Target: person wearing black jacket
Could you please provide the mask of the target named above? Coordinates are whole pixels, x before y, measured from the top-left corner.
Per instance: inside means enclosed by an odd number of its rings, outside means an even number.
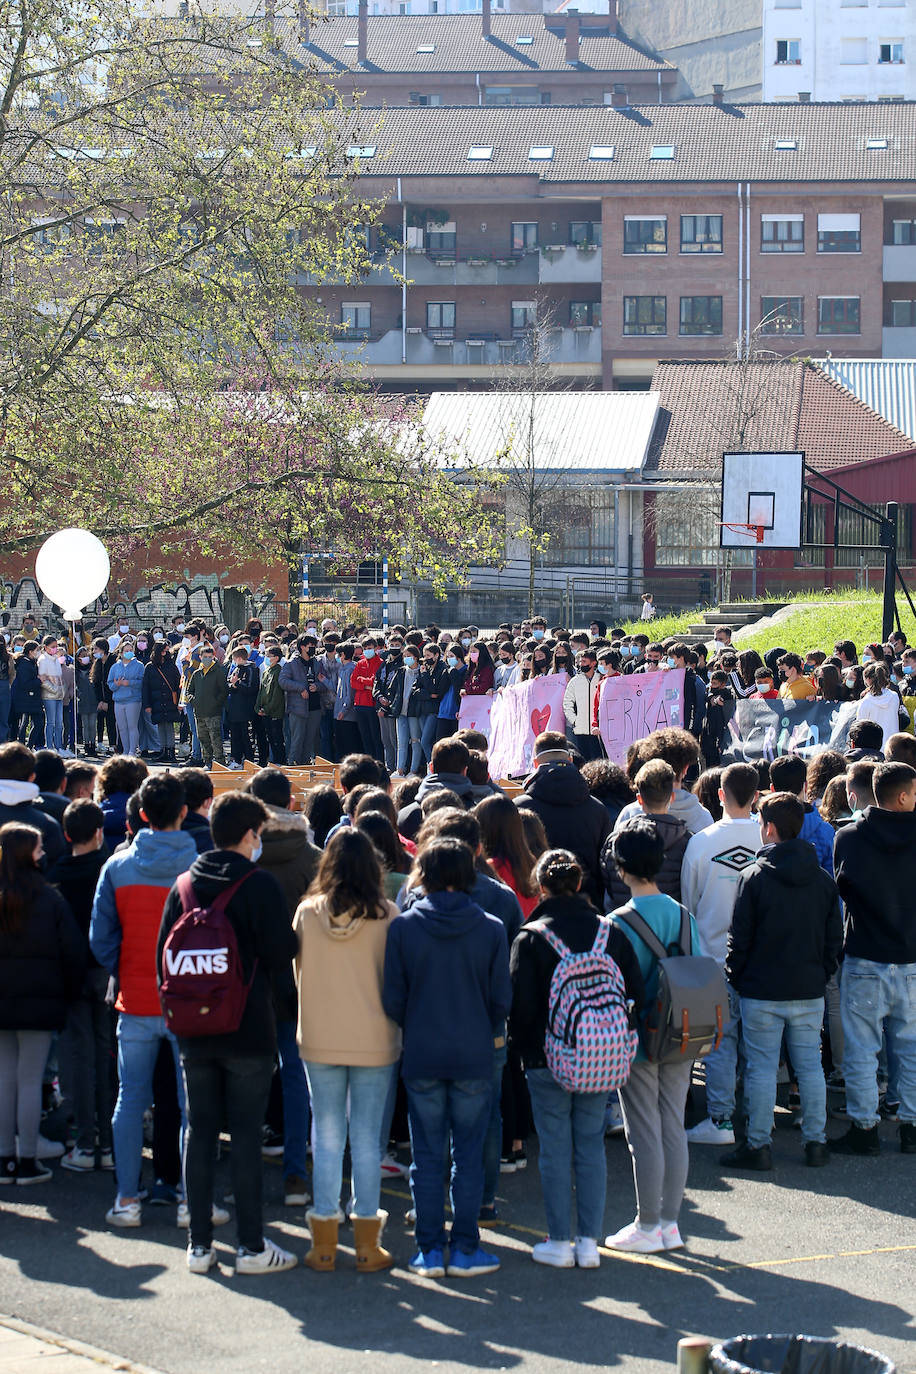
[[[173,657],[163,643],[155,643],[145,666],[142,687],[142,703],[144,712],[158,731],[160,750],[157,761],[168,763],[176,763],[175,725],[181,720],[178,703],[181,685],[181,676]]]
[[[836,833],[834,849],[835,879],[846,910],[845,954],[840,986],[844,1044],[843,1064],[850,1130],[829,1144],[832,1151],[873,1156],[879,1153],[877,1063],[884,1035],[890,1056],[896,1050],[900,1152],[916,1154],[916,1002],[912,989],[916,979],[916,920],[912,911],[916,874],[916,771],[904,763],[878,763],[872,777],[876,806],[869,806]]]
[[[31,748],[41,747],[44,741],[44,723],[40,680],[36,663],[41,648],[35,640],[29,640],[24,645],[21,652],[15,660],[15,674],[11,688],[11,738],[24,743],[27,725],[29,728],[29,744]]]
[[[277,1048],[274,1002],[294,997],[292,962],[298,947],[281,889],[273,877],[256,866],[262,847],[260,835],[269,813],[261,801],[250,795],[230,791],[218,798],[209,814],[215,849],[197,858],[189,871],[196,901],[205,908],[229,885],[242,881],[225,910],[237,937],[243,976],[249,984],[246,1006],[238,1030],[227,1034],[178,1039],[187,1090],[188,1126],[185,1163],[190,1229],[187,1262],[192,1273],[205,1273],[218,1261],[212,1245],[212,1211],[216,1148],[224,1114],[230,1126],[232,1178],[237,1212],[238,1235],[237,1274],[272,1273],[296,1266],[296,1258],[263,1236],[261,1133]],[[161,985],[165,942],[183,910],[177,883],[166,898],[157,945],[157,977]]]
[[[35,754],[22,743],[9,742],[0,746],[0,825],[10,821],[35,827],[42,833],[46,863],[53,864],[65,851],[64,835],[60,825],[45,809],[38,786],[35,782]]]
[[[538,736],[534,743],[534,770],[525,783],[524,793],[516,802],[520,809],[533,811],[542,820],[550,847],[567,849],[577,856],[583,871],[583,892],[597,905],[602,902],[604,886],[600,858],[604,844],[612,830],[607,809],[590,794],[587,784],[573,764],[564,734],[548,731]]]
[[[0,826],[0,1185],[24,1185],[48,1181],[53,1175],[36,1158],[40,1122],[43,1074],[54,1032],[63,1029],[70,1002],[78,995],[86,970],[85,941],[65,900],[44,880],[39,867],[43,849],[42,833],[32,825],[7,823]]]
[[[74,1172],[89,1172],[96,1168],[96,1139],[103,1166],[112,1167],[112,1117],[114,1099],[111,1069],[114,1046],[113,1009],[105,1002],[110,977],[91,953],[88,940],[93,901],[100,874],[108,855],[104,842],[104,813],[92,800],[82,799],[68,804],[63,818],[64,832],[72,851],[61,857],[49,872],[48,879],[67,901],[85,942],[87,970],[81,993],[69,1006],[66,1025],[60,1041],[61,1066],[65,1097],[70,1101],[76,1124],[76,1142],[61,1161],[63,1167]]]
[[[421,724],[420,746],[414,748],[411,763],[411,772],[421,775],[431,759],[432,749],[436,736],[438,711],[441,700],[448,687],[448,675],[437,644],[426,644],[423,648],[422,657],[408,704],[408,714],[419,716]]]
[[[830,1159],[826,1144],[826,1083],[820,1055],[826,984],[836,970],[842,944],[842,921],[836,885],[820,866],[813,846],[799,838],[804,820],[804,805],[790,792],[764,794],[758,808],[762,846],[755,863],[742,872],[728,940],[725,972],[738,994],[746,1058],[745,1089],[749,1115],[746,1141],[721,1158],[724,1165],[765,1171],[773,1168],[770,1147],[780,1052],[784,1036],[800,1090],[805,1163],[816,1168]]]
[[[231,759],[240,767],[244,759],[254,760],[254,753],[252,736],[256,701],[260,683],[259,669],[256,664],[248,660],[246,648],[240,647],[233,651],[232,660],[227,673],[228,697],[226,707],[226,718],[229,726]],[[309,722],[313,722],[311,698],[309,704],[310,713]]]
[[[533,1260],[555,1267],[598,1267],[597,1237],[601,1234],[605,1202],[607,1169],[604,1150],[604,1124],[607,1093],[569,1093],[556,1082],[547,1066],[545,1047],[551,981],[561,957],[544,934],[550,932],[575,954],[590,951],[605,921],[580,889],[584,872],[574,853],[556,848],[542,855],[534,871],[542,899],[513,943],[509,959],[513,990],[508,1037],[524,1061],[540,1148],[540,1168],[549,1238],[533,1247]],[[644,998],[644,984],[635,950],[622,930],[608,922],[607,952],[618,965],[632,1009],[632,1024],[635,1028]],[[578,1230],[573,1232],[569,1179],[574,1167]]]
[[[98,698],[98,725],[97,730],[99,743],[107,729],[108,743],[111,751],[115,752],[117,741],[117,729],[115,720],[112,689],[108,684],[108,673],[118,657],[110,650],[107,638],[100,637],[92,641],[93,662],[90,671],[90,680]]]
[[[403,700],[405,669],[402,647],[393,646],[375,677],[372,689],[372,696],[378,710],[379,724],[386,766],[392,774],[397,768],[397,718],[400,714]]]

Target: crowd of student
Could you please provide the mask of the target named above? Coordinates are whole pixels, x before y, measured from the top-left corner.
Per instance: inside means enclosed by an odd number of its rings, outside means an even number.
[[[256,704],[272,681],[285,696],[282,714],[228,719],[238,758],[264,740],[263,768],[214,801],[211,775],[196,766],[151,771],[140,757],[114,754],[99,765],[14,741],[0,745],[0,1187],[47,1182],[51,1156],[73,1175],[107,1169],[117,1177],[109,1225],[140,1227],[145,1206],[171,1202],[189,1235],[187,1267],[202,1274],[218,1263],[212,1232],[231,1217],[213,1191],[219,1138],[228,1131],[238,1273],[275,1273],[297,1262],[263,1232],[262,1152],[282,1154],[285,1203],[309,1207],[310,1269],[334,1269],[341,1224],[350,1219],[359,1272],[387,1269],[381,1182],[407,1172],[391,1142],[409,1139],[415,1274],[483,1275],[500,1267],[478,1228],[496,1222],[498,1177],[527,1165],[527,1139],[536,1132],[548,1238],[532,1247],[534,1261],[555,1267],[598,1266],[607,1179],[605,1135],[622,1125],[632,1159],[637,1215],[603,1244],[646,1253],[677,1249],[690,1145],[720,1144],[724,1168],[769,1171],[778,1076],[783,1065],[798,1112],[804,1163],[819,1168],[835,1153],[878,1155],[881,1117],[896,1121],[900,1153],[916,1155],[916,932],[910,897],[916,872],[916,749],[904,685],[916,656],[901,640],[863,652],[841,640],[834,656],[773,652],[783,697],[841,693],[863,705],[846,750],[721,767],[707,749],[715,700],[775,692],[774,668],[734,653],[720,629],[714,658],[638,636],[611,648],[601,622],[570,636],[536,620],[482,639],[471,626],[441,647],[433,628],[338,640],[327,625],[269,640],[256,621],[222,644],[196,623],[151,632],[152,656],[139,672],[122,635],[108,676],[139,682],[138,710],[118,715],[119,737],[131,739],[153,673],[174,657],[176,687],[150,713],[186,714],[205,759],[222,748],[221,708],[244,677]],[[559,963],[589,953],[613,959],[640,1047],[618,1094],[563,1088],[548,1065],[547,1028]],[[703,1061],[707,1117],[685,1130],[692,1064],[649,1058],[645,1029],[659,990],[659,949],[710,957],[728,978],[730,1014],[719,1045]],[[537,736],[532,772],[513,801],[488,774],[485,735],[456,729],[458,693],[496,691],[529,672],[567,671],[567,730]],[[697,707],[686,728],[663,729],[632,745],[625,770],[602,758],[593,702],[608,673],[683,667]],[[165,1011],[169,978],[232,947],[239,961],[240,1019],[227,1031],[173,1035]],[[367,740],[341,760],[340,785],[311,788],[299,809],[281,759],[310,757],[328,723],[333,750]],[[192,910],[218,911],[229,932],[220,951],[181,948],[176,935]],[[59,1083],[69,1135],[59,1146],[39,1133],[49,1080]],[[828,1088],[849,1116],[846,1131],[828,1140]],[[142,1182],[146,1115],[152,1106],[152,1179]],[[330,723],[322,704],[321,662],[335,678]],[[446,1231],[443,1165],[451,1151],[451,1229]],[[426,714],[403,716],[424,673]],[[174,719],[159,754],[175,762]],[[456,693],[443,717],[431,689]],[[97,748],[96,715],[85,716],[91,750]],[[349,1140],[350,1186],[342,1196],[344,1153]],[[893,696],[893,715],[876,710],[886,692]]]
[[[269,631],[255,618],[241,632],[180,617],[135,632],[121,619],[106,637],[77,625],[66,637],[41,632],[33,619],[0,634],[0,736],[73,757],[81,746],[87,758],[114,751],[166,763],[184,762],[209,768],[214,761],[236,768],[256,758],[260,766],[312,763],[317,756],[336,761],[359,749],[382,761],[394,776],[426,773],[435,741],[455,732],[463,696],[496,694],[515,683],[546,674],[565,674],[569,681],[563,702],[570,740],[586,760],[603,756],[597,723],[602,685],[614,676],[685,670],[684,725],[700,740],[707,765],[718,763],[736,701],[746,698],[856,702],[856,718],[881,728],[882,742],[902,726],[911,729],[916,703],[916,652],[897,631],[886,644],[869,643],[859,657],[851,640],[837,640],[832,656],[820,649],[799,655],[775,646],[764,655],[732,646],[729,627],[715,630],[715,656],[671,638],[662,642],[593,620],[587,632],[569,632],[538,617],[485,634],[472,624],[453,634],[434,625],[366,632],[328,620],[281,625]]]

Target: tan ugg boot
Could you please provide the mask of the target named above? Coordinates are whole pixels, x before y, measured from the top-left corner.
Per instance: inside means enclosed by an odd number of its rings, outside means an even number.
[[[312,1240],[312,1247],[305,1257],[304,1264],[316,1271],[333,1271],[336,1266],[336,1257],[339,1220],[337,1216],[322,1217],[312,1212],[307,1212],[306,1217]]]
[[[388,1218],[388,1213],[380,1210],[375,1217],[361,1218],[354,1215],[351,1218],[353,1226],[356,1255],[357,1273],[371,1273],[391,1268],[394,1263],[393,1256],[380,1245],[381,1236]]]

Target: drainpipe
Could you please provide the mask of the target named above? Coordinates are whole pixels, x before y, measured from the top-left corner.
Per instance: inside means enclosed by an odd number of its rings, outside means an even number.
[[[659,105],[663,104],[662,79],[660,68],[657,72],[658,102]]]
[[[744,221],[742,199],[742,187],[740,181],[737,185],[738,215],[738,275],[737,279],[738,295],[738,324],[736,340],[736,356],[740,361],[742,350],[743,318],[743,281],[742,277],[744,250],[743,235]]]
[[[479,71],[475,76],[478,100],[478,106],[482,106],[482,91]]]
[[[745,272],[746,294],[745,325],[746,345],[746,355],[749,356],[751,344],[751,209],[750,205],[751,195],[751,182],[746,182],[745,187],[745,194],[746,198],[745,207],[746,218],[745,231],[745,239],[746,265]]]
[[[402,205],[402,282],[401,286],[402,300],[402,324],[401,328],[402,338],[402,365],[406,365],[407,291],[406,266],[406,255],[407,249],[406,240],[407,218],[406,204],[403,200],[401,176],[397,180],[397,201]]]

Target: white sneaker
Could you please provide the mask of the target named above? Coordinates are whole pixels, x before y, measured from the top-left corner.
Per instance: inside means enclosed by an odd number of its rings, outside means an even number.
[[[213,1226],[220,1226],[228,1223],[230,1219],[230,1213],[224,1208],[220,1207],[214,1203],[211,1210],[211,1221]],[[182,1228],[188,1228],[190,1224],[190,1213],[187,1201],[182,1201],[178,1203],[177,1216],[177,1227]]]
[[[70,750],[66,748],[62,748],[59,752],[59,757],[70,759],[75,757],[74,753]]]
[[[708,1117],[685,1132],[689,1143],[722,1146],[736,1143],[732,1122],[728,1120],[717,1121]]]
[[[189,1245],[187,1252],[187,1266],[190,1273],[203,1274],[218,1264],[216,1250],[212,1246],[208,1249],[200,1246],[196,1247]]]
[[[573,1243],[567,1240],[553,1240],[548,1237],[543,1242],[537,1243],[532,1247],[532,1258],[536,1263],[559,1268],[571,1268],[576,1266],[576,1256]]]
[[[665,1250],[673,1250],[684,1248],[684,1242],[681,1236],[677,1222],[666,1222],[662,1221],[660,1225]]]
[[[61,1157],[61,1166],[65,1169],[76,1172],[87,1172],[95,1170],[96,1159],[94,1150],[82,1150],[75,1147]]]
[[[382,1158],[381,1163],[381,1174],[383,1178],[407,1178],[409,1174],[409,1168],[396,1160],[390,1154],[386,1153]]]
[[[39,1133],[37,1140],[35,1158],[40,1160],[57,1159],[61,1158],[66,1152],[66,1147],[62,1142],[51,1141]],[[17,1139],[17,1150],[18,1148],[18,1137]]]
[[[110,1172],[114,1172],[115,1168],[114,1156],[112,1151],[103,1151],[100,1156],[99,1166],[102,1171]]]
[[[236,1269],[237,1274],[250,1275],[276,1273],[296,1267],[298,1259],[292,1254],[282,1249],[269,1239],[265,1237],[264,1248],[261,1252],[253,1252],[242,1248],[237,1252]]]
[[[600,1264],[600,1257],[596,1239],[576,1236],[574,1243],[575,1262],[578,1267],[585,1268],[598,1268]]]
[[[665,1247],[661,1227],[657,1226],[651,1230],[642,1230],[635,1221],[613,1235],[606,1237],[605,1246],[610,1249],[640,1253],[657,1253],[663,1251]]]
[[[110,1224],[122,1228],[129,1228],[140,1227],[142,1220],[142,1207],[140,1201],[123,1202],[119,1194],[113,1205],[106,1214],[106,1221]]]

